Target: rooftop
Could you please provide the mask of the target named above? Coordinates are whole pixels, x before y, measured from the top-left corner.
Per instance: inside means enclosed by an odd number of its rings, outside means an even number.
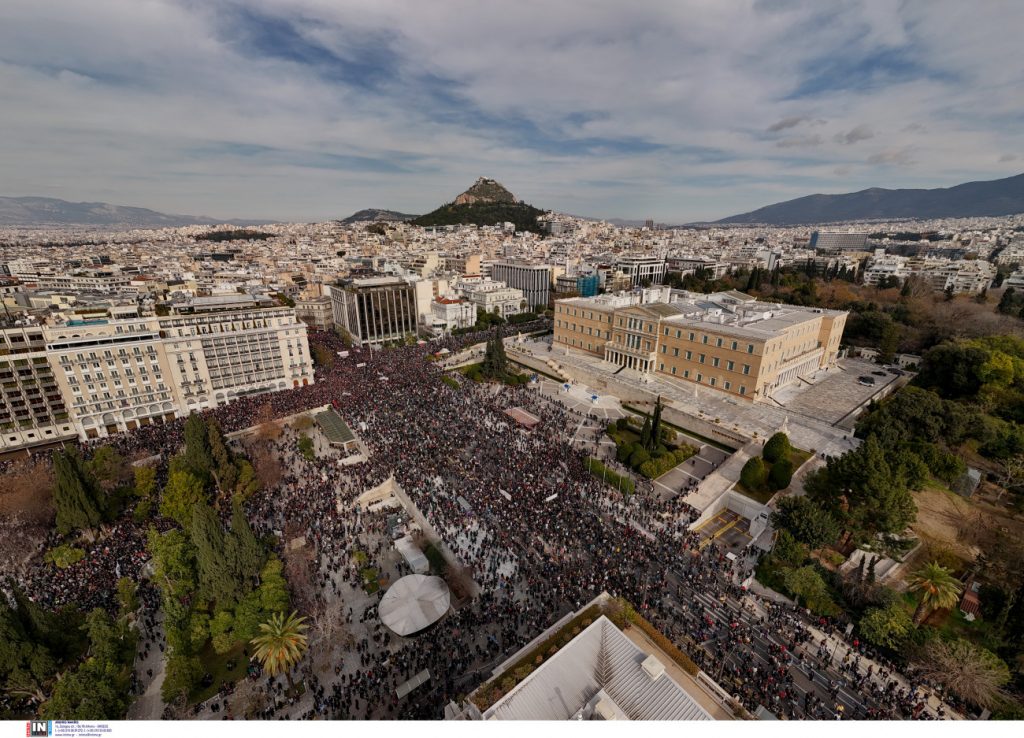
[[[711,716],[665,669],[664,663],[635,644],[603,614],[485,711],[482,718],[490,720],[567,720],[571,719],[682,720],[712,720]]]

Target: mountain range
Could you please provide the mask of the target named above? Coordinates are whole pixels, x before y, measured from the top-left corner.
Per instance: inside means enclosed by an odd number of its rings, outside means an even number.
[[[94,226],[124,226],[138,228],[178,227],[192,225],[262,225],[277,222],[269,220],[218,219],[202,216],[167,214],[145,208],[122,206],[99,202],[71,202],[59,199],[40,197],[0,197],[0,226],[67,226],[71,225]]]
[[[832,195],[816,194],[779,203],[716,221],[720,224],[746,224],[797,225],[872,219],[924,219],[999,216],[1024,213],[1024,173],[1016,176],[995,180],[970,182],[947,188],[925,189],[894,189],[872,188],[852,193]]]

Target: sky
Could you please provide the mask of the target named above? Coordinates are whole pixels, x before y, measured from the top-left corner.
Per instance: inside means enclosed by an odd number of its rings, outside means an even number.
[[[530,204],[576,215],[681,222],[715,219],[806,194],[847,192],[872,187],[935,187],[1024,173],[1024,56],[1019,50],[1024,4],[1016,0],[641,0],[619,1],[485,0],[3,0],[0,4],[0,196],[30,195],[148,207],[171,213],[300,221],[340,218],[367,206],[422,213],[452,199],[480,176],[493,177]]]

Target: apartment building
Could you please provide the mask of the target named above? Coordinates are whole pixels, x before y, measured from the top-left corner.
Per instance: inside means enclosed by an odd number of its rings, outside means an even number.
[[[382,342],[401,339],[417,332],[418,318],[417,297],[414,285],[402,279],[393,277],[371,277],[346,280],[331,288],[331,297],[335,323],[346,330],[358,344]]]
[[[631,287],[663,284],[667,267],[665,258],[648,256],[623,256],[616,260],[614,267],[629,277]]]
[[[554,344],[602,356],[608,362],[644,373],[654,373],[703,385],[749,400],[770,397],[774,391],[818,370],[835,366],[847,312],[758,302],[750,296],[734,291],[706,295],[665,289],[633,294],[556,301]]]
[[[296,316],[300,320],[315,328],[326,329],[333,325],[333,316],[332,303],[329,296],[318,296],[297,299],[295,305]]]
[[[521,290],[530,308],[546,307],[550,298],[552,283],[552,266],[545,264],[539,264],[514,259],[499,261],[492,266],[490,275],[493,280],[503,282],[511,288]]]

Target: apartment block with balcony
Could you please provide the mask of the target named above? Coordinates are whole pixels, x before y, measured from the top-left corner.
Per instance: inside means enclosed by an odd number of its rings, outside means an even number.
[[[776,390],[820,369],[835,366],[847,312],[762,303],[737,291],[707,295],[667,290],[650,292],[654,300],[631,295],[561,300],[556,303],[554,343],[600,356],[610,363],[642,373],[654,373],[703,385],[749,400],[770,397]]]

